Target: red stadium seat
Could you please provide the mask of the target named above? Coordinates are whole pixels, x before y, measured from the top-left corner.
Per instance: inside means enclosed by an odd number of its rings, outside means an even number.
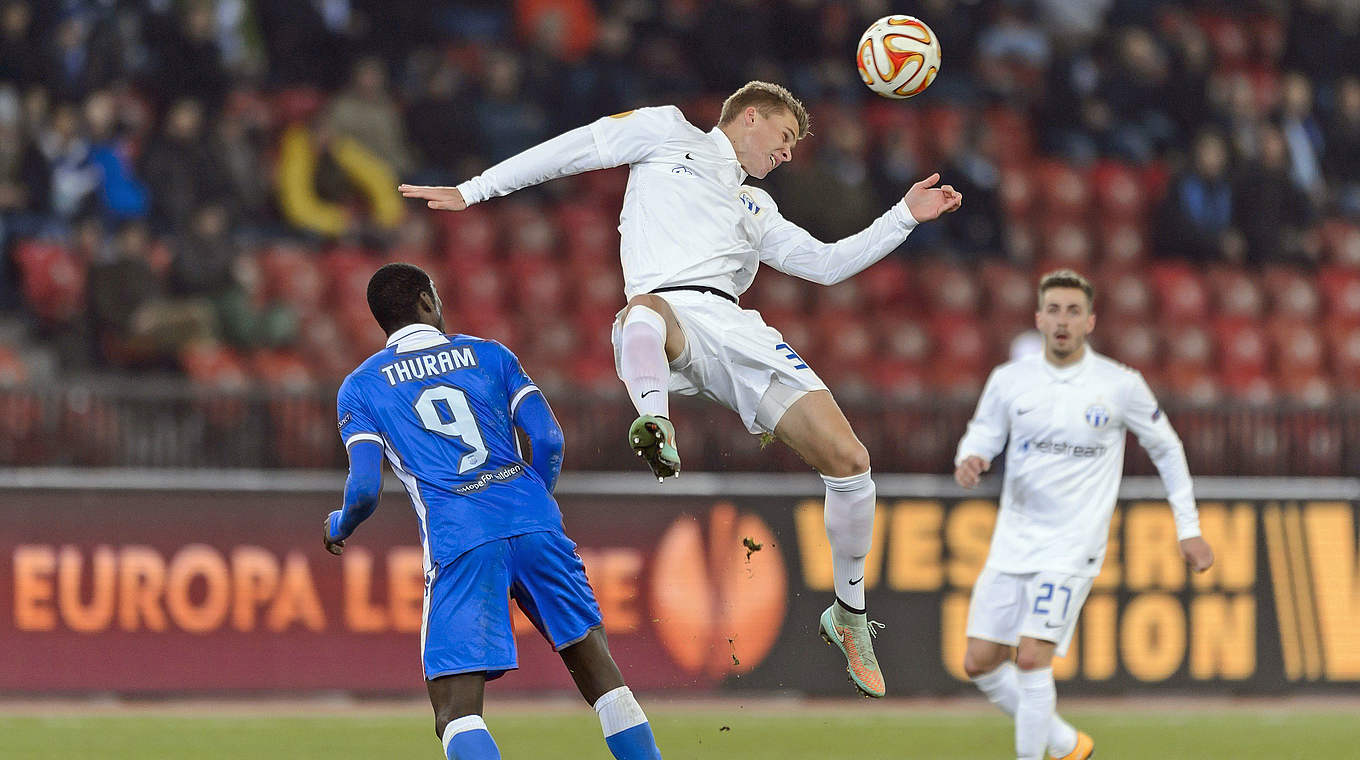
[[[272,109],[276,123],[285,124],[309,121],[326,103],[325,95],[313,87],[299,86],[280,91],[273,96]]]
[[[84,308],[87,274],[87,263],[80,260],[63,246],[42,241],[23,241],[16,246],[13,257],[18,269],[25,301],[34,314],[45,322],[52,324],[67,324]]]
[[[1281,394],[1293,400],[1312,407],[1322,407],[1332,403],[1335,397],[1335,390],[1332,381],[1317,370],[1301,370],[1279,373],[1277,384]]]
[[[1337,219],[1331,219],[1323,223],[1320,229],[1324,261],[1333,265],[1350,269],[1360,269],[1360,226]]]
[[[1149,371],[1160,364],[1159,357],[1160,345],[1158,333],[1146,324],[1126,323],[1115,320],[1103,327],[1098,326],[1097,330],[1092,336],[1092,340],[1098,351],[1106,354],[1120,362],[1145,373]]]
[[[280,301],[291,305],[305,312],[320,308],[325,294],[326,284],[320,268],[311,251],[296,245],[279,243],[263,251],[259,259],[260,273],[264,283],[266,296],[272,301]]]
[[[907,311],[913,309],[914,305],[910,290],[910,269],[905,261],[898,257],[889,256],[854,278],[860,285],[865,307],[873,312],[892,311]],[[761,273],[761,288],[766,285],[765,278],[768,273]]]
[[[920,321],[909,317],[900,317],[881,320],[877,324],[884,356],[887,361],[921,366],[926,365],[933,351],[933,344],[930,332]]]
[[[1257,324],[1240,320],[1230,320],[1222,319],[1214,322],[1214,331],[1217,337],[1219,356],[1218,361],[1224,372],[1236,375],[1247,374],[1264,374],[1269,363],[1269,344],[1266,334]]]
[[[1083,221],[1070,219],[1063,219],[1056,221],[1051,220],[1043,226],[1042,241],[1042,250],[1040,271],[1045,272],[1057,268],[1068,268],[1084,271],[1089,269],[1094,259],[1094,247],[1091,235]]]
[[[345,246],[332,249],[321,257],[321,268],[325,278],[327,301],[334,306],[347,302],[357,300],[366,303],[367,291],[367,284],[377,266],[376,258],[359,248]]]
[[[1151,288],[1140,272],[1129,271],[1112,275],[1097,294],[1097,313],[1102,316],[1125,322],[1145,322],[1153,310],[1153,297]]]
[[[1039,191],[1043,199],[1043,208],[1045,215],[1051,218],[1080,218],[1085,216],[1091,204],[1092,190],[1089,178],[1082,170],[1066,162],[1058,160],[1048,160],[1039,165],[1037,173],[1039,184]]]
[[[1221,318],[1252,320],[1259,320],[1264,314],[1264,297],[1261,287],[1253,276],[1242,268],[1230,266],[1212,268],[1205,277],[1212,294],[1215,314]]]
[[[490,205],[475,205],[459,213],[438,212],[434,218],[442,231],[443,258],[451,263],[472,261],[485,262],[491,261],[498,246],[499,232]]]
[[[1166,359],[1168,364],[1207,368],[1214,358],[1214,344],[1212,336],[1205,328],[1196,323],[1174,323],[1164,327],[1163,331]]]
[[[968,271],[956,265],[938,262],[920,266],[918,278],[923,295],[930,308],[930,312],[935,315],[947,314],[971,317],[977,314],[980,296],[978,283]]]
[[[959,402],[975,401],[980,396],[986,377],[986,371],[975,367],[953,365],[944,363],[932,364],[927,371],[933,396]]]
[[[1031,320],[1036,307],[1036,286],[1027,273],[1008,263],[996,261],[989,261],[983,265],[979,277],[986,296],[988,318],[990,322],[1015,320],[1016,317]]]
[[[336,349],[347,345],[348,341],[336,318],[326,311],[305,316],[298,338],[297,348],[319,380],[337,382],[354,369],[357,364],[350,361],[349,352]],[[375,341],[371,344],[353,348],[370,349],[369,354],[376,351],[383,345]],[[367,312],[366,300],[359,302]],[[374,322],[375,332],[381,333]]]
[[[804,315],[787,312],[781,313],[777,312],[773,315],[765,315],[766,322],[780,331],[784,341],[797,353],[806,359],[816,360],[839,336],[834,324],[809,320]],[[819,365],[826,362],[815,362]]]
[[[509,275],[500,267],[479,267],[460,276],[452,277],[452,298],[446,298],[452,305],[456,305],[460,313],[466,314],[486,312],[493,314],[500,313],[507,301],[508,290],[510,289]]]
[[[1350,326],[1330,331],[1328,338],[1328,353],[1331,358],[1333,374],[1340,388],[1349,393],[1360,392],[1360,326]]]
[[[288,391],[297,391],[306,390],[314,386],[315,379],[309,365],[295,352],[283,350],[259,350],[251,358],[253,373],[266,387]]]
[[[1267,268],[1263,276],[1263,282],[1266,293],[1271,297],[1273,315],[1302,320],[1316,319],[1320,310],[1320,298],[1313,278],[1295,269],[1283,267]]]
[[[1116,161],[1101,161],[1093,168],[1091,178],[1100,212],[1103,218],[1111,220],[1137,221],[1142,218],[1146,205],[1144,189],[1136,169]]]
[[[1125,271],[1143,267],[1148,257],[1148,246],[1144,229],[1140,224],[1130,221],[1106,221],[1101,222],[1099,230],[1099,245],[1102,268],[1111,271]]]
[[[1205,367],[1186,364],[1178,365],[1172,364],[1162,375],[1162,383],[1168,395],[1182,402],[1200,405],[1216,404],[1222,397],[1223,391],[1212,371]]]
[[[808,284],[803,280],[768,269],[761,272],[758,280],[751,289],[742,297],[743,303],[748,302],[763,312],[767,310],[776,311],[792,311],[803,312],[811,299]]]
[[[941,365],[961,369],[981,369],[992,354],[988,334],[977,320],[959,315],[937,314],[929,321],[929,330],[936,349],[931,359]]]
[[[1221,372],[1220,378],[1223,387],[1229,397],[1236,400],[1258,405],[1272,404],[1278,396],[1278,391],[1273,381],[1265,373],[1249,369],[1240,369]]]
[[[865,319],[838,321],[835,325],[828,325],[831,329],[823,331],[823,349],[820,355],[827,358],[823,361],[818,361],[819,366],[836,365],[861,370],[877,356],[878,341],[877,336]],[[805,352],[807,348],[795,347],[800,352]]]
[[[184,348],[179,357],[180,363],[186,374],[194,383],[220,390],[239,390],[249,386],[249,375],[246,365],[235,351],[212,341],[200,341]]]
[[[898,361],[883,361],[876,364],[870,374],[870,383],[878,394],[887,399],[895,401],[918,401],[926,398],[928,387],[925,373],[919,365]]]
[[[998,106],[987,108],[982,114],[982,119],[985,129],[982,141],[988,155],[996,156],[1006,163],[1026,160],[1034,153],[1034,138],[1031,118],[1020,110]]]
[[[1267,327],[1278,371],[1282,374],[1296,374],[1303,371],[1313,372],[1319,370],[1325,362],[1325,351],[1323,337],[1312,323],[1277,318],[1271,320]]]
[[[1009,219],[1017,221],[1025,221],[1031,217],[1037,205],[1036,200],[1038,194],[1036,186],[1038,182],[1034,174],[1027,165],[1020,164],[1003,169],[999,189],[1000,201],[1004,212]]]
[[[29,375],[29,369],[21,354],[11,346],[0,344],[0,388],[12,388],[26,383]]]
[[[1337,321],[1352,324],[1360,323],[1360,271],[1336,266],[1326,266],[1319,272],[1317,282],[1326,306],[1325,311],[1327,322]]]
[[[1207,289],[1199,273],[1186,264],[1158,263],[1151,268],[1151,279],[1152,285],[1159,298],[1159,316],[1163,322],[1201,321],[1207,318],[1209,311],[1209,301]]]
[[[515,279],[513,299],[519,308],[519,313],[527,318],[557,320],[569,308],[570,284],[567,278],[567,272],[560,270],[552,261],[545,261],[533,268],[524,268]]]

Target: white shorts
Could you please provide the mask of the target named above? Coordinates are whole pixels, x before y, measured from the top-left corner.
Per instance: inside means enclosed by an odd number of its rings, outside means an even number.
[[[686,337],[686,352],[671,363],[670,391],[683,395],[698,395],[715,401],[738,413],[749,431],[754,434],[772,432],[787,409],[807,392],[826,389],[826,385],[775,329],[767,325],[756,310],[742,310],[738,305],[717,295],[695,291],[671,291],[657,296],[664,298],[671,307]],[[616,317],[612,331],[616,371],[620,368],[620,343],[621,321]]]
[[[1074,633],[1076,621],[1095,579],[1055,572],[1041,572],[1022,574],[1007,573],[984,567],[974,586],[968,613],[966,636],[1016,647],[1021,637],[1055,642],[1057,656],[1065,655]]]

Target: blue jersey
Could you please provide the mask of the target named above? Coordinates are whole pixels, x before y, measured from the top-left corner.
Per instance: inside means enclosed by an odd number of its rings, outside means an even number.
[[[392,333],[385,349],[373,355],[346,378],[338,394],[339,431],[346,447],[364,440],[380,443],[393,470],[405,486],[418,518],[426,565],[450,562],[467,550],[488,541],[544,530],[563,530],[560,510],[540,475],[526,464],[516,444],[514,412],[521,400],[538,390],[510,351],[499,343],[465,335],[445,335],[429,325],[414,324]]]

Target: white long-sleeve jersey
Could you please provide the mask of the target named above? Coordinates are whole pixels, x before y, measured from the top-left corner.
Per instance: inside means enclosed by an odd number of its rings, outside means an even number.
[[[1140,373],[1092,351],[1088,345],[1083,358],[1070,367],[1057,368],[1039,353],[1002,364],[992,372],[956,454],[956,466],[971,455],[989,462],[1008,444],[1000,508],[986,565],[1005,573],[1052,571],[1095,577],[1104,561],[1110,524],[1123,471],[1126,430],[1132,430],[1153,461],[1166,488],[1180,540],[1200,535],[1196,504],[1183,446]]]
[[[707,133],[689,123],[675,106],[647,107],[604,118],[565,133],[503,161],[457,187],[469,205],[558,177],[627,164],[631,167],[620,219],[620,251],[627,298],[667,286],[708,286],[737,297],[749,287],[761,262],[788,274],[830,285],[848,278],[876,262],[900,245],[917,223],[903,201],[896,204],[863,231],[828,245],[781,216],[767,192],[742,184],[746,178],[730,140],[717,126]]]

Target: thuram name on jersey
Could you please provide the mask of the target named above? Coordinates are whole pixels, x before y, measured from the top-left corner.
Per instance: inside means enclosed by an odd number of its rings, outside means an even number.
[[[420,380],[458,370],[477,366],[477,358],[471,346],[463,346],[439,351],[400,360],[384,366],[380,370],[392,387],[399,383]]]

